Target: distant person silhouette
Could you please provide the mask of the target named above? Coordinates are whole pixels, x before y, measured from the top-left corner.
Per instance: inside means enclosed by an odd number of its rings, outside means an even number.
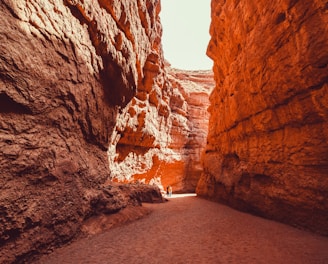
[[[168,197],[171,197],[172,195],[172,187],[169,185],[167,188],[167,193]]]

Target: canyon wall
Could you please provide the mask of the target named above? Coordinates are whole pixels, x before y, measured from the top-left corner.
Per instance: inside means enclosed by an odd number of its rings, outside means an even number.
[[[328,6],[326,1],[320,0],[309,1],[285,0],[278,1],[212,0],[211,40],[207,52],[214,62],[214,73],[216,86],[210,97],[210,117],[208,143],[204,160],[204,171],[197,188],[198,195],[226,203],[239,209],[328,235],[328,125],[328,71],[327,67],[328,59]]]
[[[174,92],[170,102],[172,113],[172,125],[171,133],[172,141],[171,148],[182,155],[183,165],[182,173],[178,173],[169,179],[169,184],[175,188],[174,181],[183,186],[182,192],[195,192],[197,184],[203,170],[202,159],[206,145],[206,141],[208,129],[209,114],[207,110],[209,106],[209,95],[215,85],[212,71],[190,71],[174,69],[168,69],[168,78],[172,85]],[[174,125],[181,119],[186,119],[187,133],[183,133],[184,129],[181,125]],[[162,172],[163,176],[172,174],[171,168],[163,168]]]
[[[142,89],[138,90],[137,94],[127,106],[119,115],[118,122],[113,134],[109,152],[109,157],[112,180],[120,182],[140,182],[157,185],[164,193],[166,186],[171,185],[174,192],[194,192],[202,171],[201,156],[205,147],[208,127],[208,118],[209,94],[214,86],[213,72],[209,71],[185,71],[171,68],[168,64],[165,68],[165,75],[149,92]]]
[[[24,261],[33,255],[70,240],[78,234],[83,221],[92,215],[103,213],[111,214],[130,204],[140,204],[140,197],[115,184],[106,184],[113,169],[109,167],[108,154],[116,129],[121,126],[117,120],[128,104],[141,104],[145,97],[149,98],[149,104],[153,103],[158,111],[154,115],[164,127],[169,102],[160,102],[161,97],[165,97],[164,84],[164,62],[160,43],[162,30],[159,19],[160,5],[158,0],[119,1],[39,0],[1,0],[0,5],[0,122],[0,158],[1,166],[0,189],[0,263]],[[118,159],[126,154],[118,143]],[[144,139],[155,141],[154,135]]]

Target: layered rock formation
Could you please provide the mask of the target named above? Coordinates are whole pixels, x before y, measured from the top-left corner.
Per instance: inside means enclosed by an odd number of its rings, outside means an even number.
[[[161,26],[159,20],[160,5],[158,0],[117,1],[34,0],[3,0],[0,4],[0,108],[0,158],[1,164],[0,193],[0,263],[25,261],[30,255],[45,251],[50,247],[70,240],[78,233],[82,222],[93,214],[113,213],[130,204],[139,204],[140,200],[118,186],[104,185],[109,176],[107,150],[112,141],[113,130],[117,127],[117,118],[122,110],[138,92],[139,96],[149,96],[155,100],[157,96],[162,96],[159,88],[164,66],[160,42],[161,34]],[[161,116],[166,115],[167,103],[157,103]],[[154,85],[154,78],[158,81],[158,85]]]
[[[208,118],[209,94],[214,85],[213,75],[212,71],[184,71],[171,68],[167,65],[164,78],[158,75],[152,90],[148,91],[143,89],[138,90],[137,94],[119,116],[117,125],[112,136],[112,143],[109,149],[109,156],[112,180],[123,182],[142,182],[158,185],[163,191],[166,186],[171,185],[174,192],[194,192],[202,170],[201,162],[201,155],[205,147],[208,124]]]
[[[172,112],[172,129],[170,134],[172,138],[171,148],[182,155],[183,165],[182,173],[175,175],[175,181],[182,185],[182,192],[195,192],[197,184],[203,170],[202,163],[202,158],[205,148],[208,129],[208,124],[209,114],[207,110],[209,106],[209,95],[215,85],[212,71],[186,71],[174,69],[168,70],[168,76],[173,88],[173,96],[171,97],[170,104]],[[178,120],[187,120],[183,124],[187,124],[187,134],[183,134],[184,128]],[[170,170],[164,171],[164,175],[170,174]],[[170,182],[167,183],[176,187]],[[184,136],[183,140],[180,139]],[[174,180],[169,178],[170,181]]]
[[[328,176],[328,84],[327,56],[328,38],[328,3],[322,0],[306,1],[256,1],[212,0],[212,9],[211,40],[208,47],[208,54],[214,61],[214,68],[216,87],[211,96],[209,133],[203,173],[197,189],[199,195],[225,202],[237,208],[298,226],[304,227],[328,235]]]

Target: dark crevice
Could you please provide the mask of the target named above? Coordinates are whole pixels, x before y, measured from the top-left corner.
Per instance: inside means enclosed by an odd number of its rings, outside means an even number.
[[[242,175],[238,183],[238,185],[241,187],[245,187],[243,188],[249,189],[251,184],[251,177],[249,173],[244,172],[243,174],[242,172]]]
[[[299,1],[300,0],[289,0],[288,10],[289,9],[290,9],[294,7]]]
[[[136,93],[136,86],[131,67],[126,75],[123,68],[108,51],[107,43],[103,41],[102,33],[98,29],[97,21],[93,20],[88,20],[82,12],[81,9],[82,9],[80,5],[71,3],[69,0],[65,0],[65,4],[70,10],[73,16],[79,20],[81,24],[85,24],[88,26],[88,30],[91,42],[96,51],[96,54],[102,58],[104,67],[100,74],[102,84],[104,88],[105,96],[108,104],[112,106],[116,106],[125,107],[133,97]],[[132,34],[128,33],[125,33],[120,22],[121,21],[116,21],[118,25],[122,32],[126,34],[127,38],[130,39],[128,36]]]
[[[78,10],[77,6],[73,5],[67,0],[65,0],[64,3],[70,10],[73,16],[79,21],[81,25],[87,24],[88,22],[83,16],[79,10]]]
[[[253,178],[255,182],[257,182],[261,184],[262,185],[269,185],[273,183],[273,179],[270,176],[262,174],[255,174]]]
[[[113,7],[111,4],[109,4],[107,0],[98,0],[99,4],[102,8],[106,10],[107,13],[111,15],[111,16],[115,21],[118,28],[124,33],[126,38],[134,45],[135,40],[131,31],[127,26],[129,22],[129,21],[126,20],[126,13],[124,12],[123,11],[119,19],[115,14]],[[121,8],[121,10],[124,10],[124,8]],[[123,30],[126,28],[127,28],[127,30]]]
[[[276,24],[279,24],[283,22],[283,20],[284,22],[286,18],[286,14],[284,13],[279,13],[276,20]]]
[[[11,6],[8,5],[5,1],[1,1],[3,5],[4,4],[6,7],[8,11],[9,9],[9,11],[14,18],[19,19],[20,19],[18,15],[16,13]]]
[[[118,155],[117,159],[116,160],[117,162],[121,162],[131,153],[133,153],[137,155],[144,155],[149,151],[150,147],[138,146],[134,145],[122,144],[117,144],[116,148],[116,152]]]
[[[323,12],[324,11],[328,10],[328,1],[323,8]]]
[[[129,75],[130,79],[126,79],[125,76],[123,67],[117,64],[111,54],[108,54],[107,57],[103,57],[104,65],[107,65],[101,73],[101,77],[103,85],[105,88],[105,94],[108,101],[110,105],[114,106],[118,106],[125,107],[133,97],[136,93],[136,86],[134,85],[129,86],[129,84],[134,84],[133,75]]]
[[[1,93],[0,96],[0,113],[5,113],[24,114],[32,114],[32,111],[26,106],[15,101],[6,94],[5,93]]]
[[[69,59],[68,56],[67,56],[64,54],[58,51],[57,50],[57,54],[67,63],[69,63]]]
[[[0,240],[0,246],[4,244],[10,242],[8,241],[13,241],[17,239],[21,234],[21,230],[17,228],[13,229],[7,230],[3,232],[1,237]],[[4,238],[6,239],[3,239]]]

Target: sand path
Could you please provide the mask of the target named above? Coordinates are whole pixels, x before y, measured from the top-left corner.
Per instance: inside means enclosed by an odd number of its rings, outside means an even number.
[[[328,237],[320,236],[293,228],[289,226],[236,211],[226,206],[195,197],[187,197],[169,198],[170,201],[164,204],[145,204],[144,206],[152,209],[152,213],[139,220],[112,229],[106,232],[81,239],[42,258],[39,263],[93,263],[204,263],[270,263],[296,263],[328,263]]]

